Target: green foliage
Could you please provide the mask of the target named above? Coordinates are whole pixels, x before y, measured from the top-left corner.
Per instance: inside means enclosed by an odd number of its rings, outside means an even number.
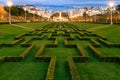
[[[12,6],[11,9],[11,15],[18,16],[24,16],[25,11],[21,8],[20,7]],[[8,12],[9,12],[9,8],[10,7],[6,6],[3,8]]]
[[[117,11],[119,11],[120,13],[120,3],[117,7]]]

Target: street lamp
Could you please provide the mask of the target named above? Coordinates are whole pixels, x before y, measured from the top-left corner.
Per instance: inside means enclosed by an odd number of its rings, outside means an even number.
[[[88,11],[86,11],[86,23],[87,21]]]
[[[33,21],[34,23],[35,15],[35,11],[33,11]]]
[[[12,2],[13,1],[9,0],[7,1],[7,5],[9,6],[9,24],[11,24],[11,10]]]
[[[25,12],[25,23],[27,20],[27,18],[26,11],[28,9],[24,8]]]
[[[110,18],[111,20],[111,24],[110,22],[111,26],[113,24],[112,17],[112,9],[114,5],[113,1],[112,3],[111,1],[109,4],[111,16]]]

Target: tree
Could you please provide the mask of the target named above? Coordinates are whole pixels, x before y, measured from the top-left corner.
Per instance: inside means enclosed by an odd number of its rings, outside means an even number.
[[[11,15],[18,16],[23,16],[25,12],[22,8],[14,6],[12,6],[11,9]],[[8,12],[9,12],[9,8],[10,7],[6,6],[3,8]]]
[[[120,14],[120,3],[117,7],[117,10]]]
[[[83,14],[83,16],[85,19],[86,22],[89,15],[86,13],[86,10]]]

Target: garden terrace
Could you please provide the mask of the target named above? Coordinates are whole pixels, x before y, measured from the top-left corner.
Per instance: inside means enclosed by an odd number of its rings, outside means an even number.
[[[105,80],[114,80],[120,80],[120,71],[119,73],[120,65],[119,66],[120,59],[120,40],[119,33],[120,29],[119,25],[113,24],[115,25],[110,25],[107,27],[98,27],[100,26],[104,26],[107,24],[89,23],[71,22],[67,23],[63,22],[60,23],[56,22],[50,23],[52,22],[42,22],[38,23],[15,23],[18,25],[27,27],[26,29],[25,29],[11,25],[5,24],[0,25],[0,76],[0,80],[54,80]],[[27,28],[32,28],[31,30]]]

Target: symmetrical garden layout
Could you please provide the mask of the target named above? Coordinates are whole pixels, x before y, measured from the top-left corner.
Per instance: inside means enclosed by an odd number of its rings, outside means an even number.
[[[104,37],[98,34],[91,33],[90,31],[84,30],[74,25],[66,23],[52,23],[50,24],[35,30],[31,31],[28,33],[23,33],[15,37],[13,37],[14,41],[10,43],[0,43],[0,63],[1,61],[0,70],[0,80],[4,79],[5,80],[120,80],[120,74],[119,69],[120,69],[119,65],[120,59],[120,52],[115,52],[113,51],[118,51],[120,48],[120,44],[110,42]]]

